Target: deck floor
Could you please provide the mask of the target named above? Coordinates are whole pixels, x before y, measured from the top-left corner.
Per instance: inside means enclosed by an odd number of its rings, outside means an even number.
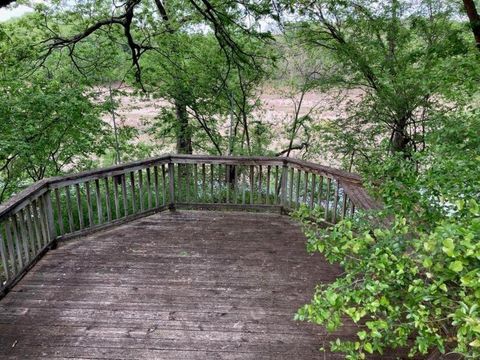
[[[305,239],[299,226],[288,217],[272,214],[188,211],[165,212],[140,219],[112,229],[60,244],[58,249],[48,252],[0,303],[0,359],[53,359],[64,358],[87,359],[286,359],[340,359],[344,357],[318,350],[336,335],[327,335],[321,327],[293,321],[294,312],[311,297],[316,283],[330,281],[341,271],[338,267],[330,265],[319,255],[309,256],[305,249]],[[351,337],[353,328],[346,327],[338,335]]]

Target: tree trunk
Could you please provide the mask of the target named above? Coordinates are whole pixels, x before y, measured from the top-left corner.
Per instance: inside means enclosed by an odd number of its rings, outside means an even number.
[[[177,153],[182,154],[193,154],[191,132],[189,125],[187,108],[185,103],[180,100],[175,100],[175,104],[176,116],[178,122],[177,127]]]
[[[476,8],[474,0],[463,0],[464,6],[469,19],[473,34],[476,42],[476,46],[479,51],[480,51],[480,16]]]
[[[402,152],[405,157],[409,157],[410,153],[408,146],[409,146],[410,140],[407,130],[407,119],[408,118],[404,117],[395,122],[393,132],[391,138],[391,149],[393,153]]]

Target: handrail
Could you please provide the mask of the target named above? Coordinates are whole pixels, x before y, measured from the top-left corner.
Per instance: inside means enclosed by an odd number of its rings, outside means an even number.
[[[353,215],[356,209],[374,209],[378,206],[367,194],[358,175],[325,166],[290,158],[278,157],[215,156],[205,155],[165,155],[152,158],[89,171],[41,180],[14,196],[0,207],[0,292],[7,292],[29,268],[50,248],[54,247],[57,241],[84,234],[170,208],[239,209],[289,213],[303,204],[311,209],[317,208],[323,215],[326,224],[332,224],[345,217]]]

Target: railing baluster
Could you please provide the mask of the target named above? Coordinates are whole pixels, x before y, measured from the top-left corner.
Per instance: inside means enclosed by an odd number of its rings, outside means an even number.
[[[211,195],[211,202],[214,203],[215,203],[214,186],[214,165],[212,164],[210,164],[210,177]]]
[[[312,173],[312,185],[311,190],[312,188],[311,194],[310,203],[309,207],[311,211],[314,207],[315,192],[316,188],[316,174]]]
[[[325,221],[328,221],[329,215],[328,217],[328,213],[330,205],[330,199],[331,183],[331,179],[329,178],[327,178],[327,184],[326,195],[325,211]]]
[[[56,200],[57,216],[57,221],[59,228],[60,235],[62,235],[65,233],[64,228],[64,223],[62,213],[61,200],[60,196],[60,192],[58,188],[54,188],[56,189],[54,191]]]
[[[97,178],[95,181],[95,189],[96,201],[97,213],[98,223],[100,226],[103,222],[103,211],[101,197],[100,186],[99,181]]]
[[[274,204],[277,205],[278,203],[278,199],[279,183],[278,185],[279,177],[279,168],[277,164],[275,167],[275,174],[274,191]]]
[[[119,219],[121,217],[120,210],[119,193],[118,189],[119,185],[119,181],[121,181],[119,176],[114,176],[112,177],[113,183],[114,201],[115,213],[115,219]]]
[[[346,216],[347,208],[347,197],[345,191],[343,191],[342,200],[342,207],[341,216],[343,220]]]
[[[174,164],[170,163],[168,164],[169,182],[169,205],[170,209],[173,209],[174,208],[175,200],[174,171]]]
[[[308,172],[304,172],[304,181],[305,179],[304,186],[304,190],[303,203],[306,205],[308,202],[308,196],[309,174]]]
[[[122,199],[124,211],[124,217],[127,217],[129,213],[128,202],[127,184],[125,183],[127,182],[126,178],[126,174],[125,174],[120,175],[120,176],[122,191]]]
[[[39,249],[43,248],[43,243],[42,239],[43,229],[41,225],[41,221],[38,210],[38,201],[34,199],[31,203],[31,207],[33,218],[34,226],[36,237],[38,248]]]
[[[32,221],[31,207],[31,203],[30,203],[25,207],[26,217],[26,221],[28,234],[31,248],[35,254],[36,254],[39,249],[40,251],[40,248],[36,248],[34,231]]]
[[[151,172],[150,168],[147,168],[146,171],[147,179],[146,183],[147,189],[147,203],[148,209],[151,209],[152,207],[152,198],[151,179]]]
[[[105,192],[106,211],[107,213],[107,221],[109,224],[112,220],[111,201],[109,183],[109,178],[107,177],[104,178]]]
[[[163,192],[163,198],[162,202],[165,207],[166,204],[167,193],[166,182],[166,169],[164,164],[162,164],[162,174]]]
[[[318,206],[321,208],[323,208],[322,203],[323,187],[323,183],[324,177],[320,175],[319,178],[319,183],[318,200]]]
[[[262,180],[262,167],[260,164],[258,167],[259,170],[258,175],[258,203],[261,204],[262,204],[262,185],[263,187]]]
[[[0,225],[0,258],[2,262],[3,266],[3,269],[7,283],[10,278],[9,264],[7,258],[7,249],[6,249],[4,240],[2,235],[1,222]]]
[[[290,174],[289,191],[289,205],[292,209],[293,207],[294,202],[293,197],[294,179],[294,168],[290,168]]]
[[[186,203],[189,203],[190,198],[189,193],[190,195],[190,168],[189,164],[185,164],[185,199]]]
[[[194,202],[198,202],[198,171],[197,164],[195,163],[193,168],[194,182]]]
[[[21,245],[20,247],[21,240],[18,235],[18,225],[17,218],[16,214],[11,216],[11,221],[12,219],[13,238],[15,250],[16,250],[19,267],[19,269],[23,269],[23,259],[21,251]]]
[[[154,167],[154,183],[155,201],[155,207],[158,208],[160,204],[159,186],[159,182],[158,167],[156,164]]]
[[[77,209],[78,215],[80,231],[84,229],[84,218],[82,200],[81,195],[80,184],[77,183],[75,184]]]
[[[20,269],[17,265],[17,263],[15,257],[15,250],[12,236],[11,227],[11,221],[12,220],[8,219],[5,222],[5,227],[7,242],[8,252],[13,271],[13,275],[14,274]]]
[[[132,212],[135,213],[137,212],[136,207],[135,188],[135,184],[134,171],[130,172],[130,182],[131,196],[132,208]]]
[[[296,189],[295,204],[296,208],[298,208],[300,204],[300,192],[301,174],[301,170],[298,169],[297,172],[297,178]]]
[[[270,203],[270,177],[271,167],[269,166],[267,166],[267,170],[266,187],[266,204],[269,205]]]
[[[143,212],[144,210],[144,198],[143,177],[143,173],[142,169],[139,169],[138,172],[139,193],[140,207],[140,211]]]
[[[88,181],[86,182],[85,183],[86,196],[87,204],[88,217],[89,223],[89,227],[91,227],[94,225],[93,218],[93,211],[91,199],[90,185]]]
[[[67,212],[69,228],[70,232],[73,232],[75,229],[72,210],[72,203],[70,191],[70,187],[68,184],[65,188],[66,196],[66,200]]]
[[[337,210],[338,204],[339,187],[339,183],[337,179],[336,183],[334,197],[333,211],[332,218],[332,223],[336,223],[338,208]]]
[[[28,235],[26,230],[25,219],[25,213],[24,209],[22,209],[17,213],[18,217],[18,221],[20,230],[20,234],[22,241],[24,251],[25,255],[25,261],[27,265],[31,259],[30,252],[29,240]],[[35,256],[34,252],[32,256]]]
[[[254,167],[252,164],[250,167],[250,205],[253,205],[254,203]]]

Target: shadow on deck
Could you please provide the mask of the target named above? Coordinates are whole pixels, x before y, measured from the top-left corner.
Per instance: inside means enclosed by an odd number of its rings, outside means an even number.
[[[58,249],[47,253],[0,303],[0,357],[16,359],[38,358],[169,359],[312,359],[324,358],[319,349],[329,338],[321,327],[292,321],[295,311],[310,298],[316,283],[330,281],[341,271],[337,266],[328,265],[320,255],[310,256],[305,252],[305,239],[299,227],[288,217],[279,215],[226,212],[181,211],[161,213],[140,219],[113,229],[59,244]],[[345,336],[352,331],[342,329]]]

